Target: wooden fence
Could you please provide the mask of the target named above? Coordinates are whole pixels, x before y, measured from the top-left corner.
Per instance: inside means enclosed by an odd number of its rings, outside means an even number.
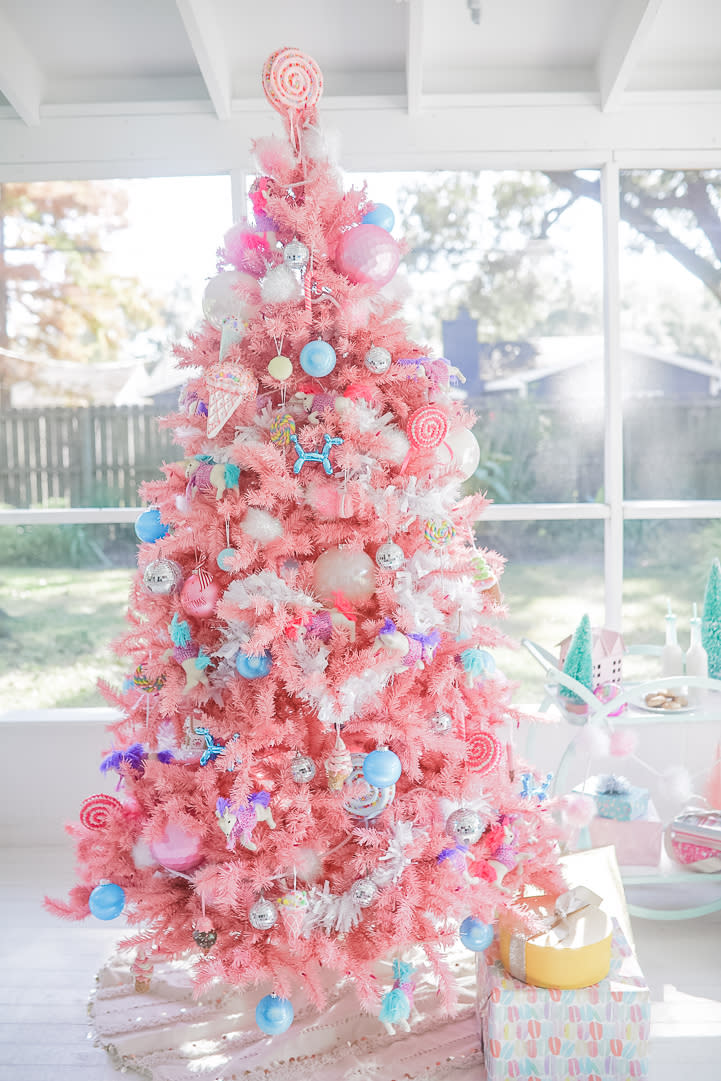
[[[172,441],[170,431],[158,427],[156,410],[152,407],[123,407],[102,406],[85,408],[12,409],[0,413],[0,503],[15,507],[48,506],[138,506],[138,487],[143,480],[161,478],[160,463],[178,458],[182,452]]]

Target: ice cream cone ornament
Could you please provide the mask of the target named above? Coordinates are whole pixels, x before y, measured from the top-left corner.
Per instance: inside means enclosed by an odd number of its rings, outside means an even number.
[[[325,763],[325,768],[328,781],[328,786],[331,791],[341,791],[346,780],[353,771],[351,755],[340,736],[340,731],[338,726],[335,745]]]
[[[256,399],[258,383],[251,371],[239,365],[221,363],[210,369],[206,376],[206,384],[209,392],[208,409],[207,434],[210,439],[216,437],[238,407],[244,402]]]

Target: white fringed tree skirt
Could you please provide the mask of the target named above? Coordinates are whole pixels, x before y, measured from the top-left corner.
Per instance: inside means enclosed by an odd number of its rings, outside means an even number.
[[[459,986],[459,1012],[453,1020],[440,1019],[435,983],[420,970],[414,1002],[418,1012],[410,1033],[388,1034],[376,1017],[361,1013],[351,985],[334,988],[324,1012],[319,1015],[312,1007],[296,1008],[294,1023],[286,1033],[268,1038],[254,1023],[255,1005],[265,992],[218,989],[195,1000],[189,976],[191,962],[180,961],[156,964],[149,992],[136,994],[130,969],[131,955],[117,953],[98,975],[98,986],[89,1006],[96,1043],[104,1047],[119,1070],[136,1072],[150,1081],[404,1081],[421,1077],[427,1081],[482,1081],[485,1075],[475,1014],[475,968],[473,955],[463,951],[454,962]],[[381,986],[389,987],[393,981],[389,964]]]

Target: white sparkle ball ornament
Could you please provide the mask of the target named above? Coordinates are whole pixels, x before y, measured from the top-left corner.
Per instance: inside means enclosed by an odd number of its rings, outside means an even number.
[[[283,535],[283,527],[281,522],[271,514],[259,508],[249,508],[243,520],[240,524],[240,528],[244,533],[263,545],[267,544]]]
[[[401,568],[405,562],[405,555],[402,548],[394,542],[389,541],[379,547],[375,557],[377,565],[384,570],[395,571]]]
[[[278,919],[278,909],[272,901],[262,898],[251,906],[248,915],[249,921],[254,928],[258,930],[269,930],[274,927]]]
[[[366,353],[364,359],[364,364],[369,370],[375,374],[383,374],[388,371],[391,365],[392,361],[391,353],[385,348],[378,346],[371,346]]]
[[[296,300],[300,300],[303,294],[302,287],[298,277],[289,267],[282,265],[269,269],[261,284],[260,292],[263,302],[270,304],[284,303]]]
[[[460,808],[451,813],[446,822],[446,831],[461,844],[471,845],[477,842],[483,834],[486,824],[482,816],[476,811],[470,808]]]
[[[480,461],[480,447],[476,438],[471,430],[466,428],[458,428],[446,435],[444,442],[437,447],[437,459],[444,467],[451,468],[462,475],[463,480],[467,480],[475,473]]]
[[[304,271],[308,264],[310,254],[308,247],[296,238],[286,244],[283,250],[283,256],[284,264],[292,270],[297,271]]]
[[[370,878],[364,878],[358,880],[351,885],[349,892],[352,900],[362,908],[367,908],[373,903],[378,893],[378,888],[374,881]]]

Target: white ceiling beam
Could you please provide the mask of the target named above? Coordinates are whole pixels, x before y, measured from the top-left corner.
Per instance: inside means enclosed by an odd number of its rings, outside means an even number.
[[[409,115],[417,115],[421,112],[422,96],[423,33],[424,15],[424,0],[409,0],[408,9],[406,44],[406,78],[407,110]]]
[[[232,85],[228,53],[218,25],[212,3],[207,0],[176,0],[176,4],[181,17],[218,119],[227,120],[231,115]]]
[[[40,110],[45,82],[44,75],[35,58],[5,15],[0,10],[0,91],[8,100],[20,118],[28,125],[34,126],[40,124]]]
[[[628,85],[638,61],[643,43],[664,0],[617,0],[617,6],[599,56],[597,66],[601,110],[605,112],[616,108],[624,91]]]

